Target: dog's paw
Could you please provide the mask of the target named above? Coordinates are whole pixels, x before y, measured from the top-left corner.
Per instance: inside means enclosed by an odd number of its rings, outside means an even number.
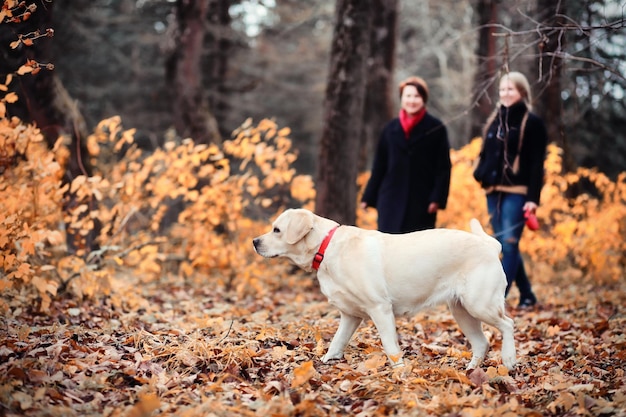
[[[329,362],[330,360],[339,359],[343,359],[343,352],[339,353],[332,354],[329,352],[330,353],[326,353],[321,359],[322,362],[325,363]]]
[[[483,358],[475,357],[473,357],[466,369],[467,371],[479,368],[482,363]]]
[[[402,352],[400,353],[396,355],[388,355],[388,357],[391,363],[391,365],[393,369],[405,367],[404,361],[402,356],[403,354]]]
[[[401,358],[399,361],[394,363],[391,365],[393,369],[396,369],[405,367],[405,364],[403,360]]]
[[[509,371],[510,372],[514,371],[516,367],[516,359],[514,358],[503,358],[503,364]]]

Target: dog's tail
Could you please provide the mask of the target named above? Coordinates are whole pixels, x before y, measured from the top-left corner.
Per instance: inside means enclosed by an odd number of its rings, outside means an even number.
[[[485,232],[480,223],[477,219],[473,218],[470,221],[470,226],[471,232],[475,235],[483,237],[487,239],[490,245],[497,249],[498,253],[501,251],[502,247],[500,243],[496,239]]]

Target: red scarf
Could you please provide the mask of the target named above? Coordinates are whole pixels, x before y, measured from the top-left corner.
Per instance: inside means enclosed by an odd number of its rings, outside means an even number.
[[[411,131],[423,118],[426,112],[426,108],[422,107],[416,114],[412,116],[408,115],[404,109],[400,109],[399,118],[400,122],[405,133],[407,140]]]

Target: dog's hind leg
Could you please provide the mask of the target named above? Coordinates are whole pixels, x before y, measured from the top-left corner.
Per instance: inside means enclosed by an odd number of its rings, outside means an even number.
[[[501,351],[502,361],[506,368],[511,371],[515,368],[516,362],[516,353],[514,337],[514,323],[512,319],[506,315],[504,306],[499,307],[494,307],[490,313],[478,316],[483,322],[496,328],[501,332],[502,338],[502,347]]]
[[[342,312],[341,313],[339,326],[332,340],[327,352],[323,357],[321,361],[325,363],[333,359],[342,359],[343,357],[344,351],[352,336],[360,324],[362,320],[361,318],[349,315]]]
[[[515,368],[516,362],[516,356],[514,336],[514,324],[512,319],[506,316],[504,303],[501,305],[493,304],[477,308],[465,309],[465,307],[461,307],[467,315],[471,316],[475,320],[487,324],[496,328],[501,332],[502,338],[502,349],[501,354],[503,364],[511,371]],[[471,338],[467,335],[473,347],[474,343]],[[481,335],[484,339],[484,335],[481,330]],[[459,326],[463,327],[459,321]],[[475,361],[473,357],[472,362]]]
[[[462,331],[469,341],[472,349],[472,358],[466,369],[474,369],[480,366],[489,348],[489,343],[482,330],[482,322],[467,311],[467,309],[463,306],[459,300],[455,300],[448,303],[451,312]]]

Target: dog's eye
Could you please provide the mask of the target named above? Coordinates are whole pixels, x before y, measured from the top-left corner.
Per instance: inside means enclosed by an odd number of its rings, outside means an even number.
[[[276,227],[273,228],[273,233],[280,233],[280,229]]]

